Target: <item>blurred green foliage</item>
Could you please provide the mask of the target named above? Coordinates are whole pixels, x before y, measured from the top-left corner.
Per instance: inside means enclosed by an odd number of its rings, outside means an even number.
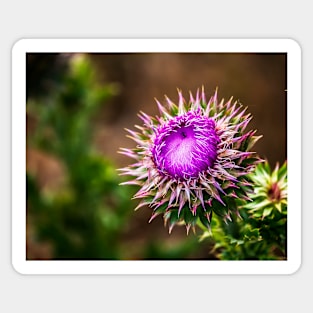
[[[120,229],[124,226],[131,211],[128,204],[132,193],[130,187],[122,188],[118,185],[120,181],[118,177],[113,163],[98,153],[91,144],[92,134],[92,119],[102,104],[117,92],[114,85],[99,86],[96,82],[95,72],[87,57],[83,55],[75,55],[70,60],[69,70],[64,74],[62,83],[49,96],[38,101],[30,99],[27,104],[27,114],[34,117],[37,123],[35,131],[27,140],[27,145],[53,156],[61,163],[65,171],[66,181],[61,190],[47,192],[43,192],[36,179],[28,171],[27,176],[27,204],[28,214],[32,219],[37,241],[48,241],[53,247],[53,255],[55,259],[117,259],[121,258],[118,244]]]

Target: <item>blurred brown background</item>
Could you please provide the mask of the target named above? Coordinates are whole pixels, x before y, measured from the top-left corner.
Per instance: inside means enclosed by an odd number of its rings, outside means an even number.
[[[177,102],[177,88],[182,89],[185,99],[189,98],[188,91],[194,92],[203,85],[208,99],[218,86],[218,98],[228,100],[231,96],[242,103],[254,117],[249,128],[258,129],[258,135],[262,134],[263,138],[256,144],[255,149],[261,156],[268,159],[273,166],[277,162],[283,163],[286,157],[286,54],[216,53],[151,53],[149,54],[94,54],[90,56],[97,66],[100,80],[104,82],[116,82],[120,89],[120,94],[111,101],[110,105],[106,106],[98,120],[99,126],[96,140],[97,144],[102,151],[116,159],[119,165],[126,165],[129,161],[125,157],[116,155],[116,150],[120,147],[130,147],[134,144],[125,137],[124,127],[133,129],[133,125],[141,122],[136,115],[141,110],[151,115],[159,114],[154,99],[155,98],[164,103],[164,95],[168,95],[172,101]]]

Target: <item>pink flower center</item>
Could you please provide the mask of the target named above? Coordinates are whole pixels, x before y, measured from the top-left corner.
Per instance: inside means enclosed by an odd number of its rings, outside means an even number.
[[[205,171],[209,168],[213,166],[217,156],[217,146],[219,139],[215,130],[215,124],[213,120],[204,116],[195,114],[194,112],[189,112],[183,115],[175,117],[162,126],[157,130],[152,151],[154,162],[159,171],[176,179],[180,180],[184,179],[197,178],[201,172]]]

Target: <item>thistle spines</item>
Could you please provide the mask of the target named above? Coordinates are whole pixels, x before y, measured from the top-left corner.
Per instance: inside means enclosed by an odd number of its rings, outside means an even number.
[[[190,92],[188,102],[184,99],[182,91],[178,88],[178,101],[177,105],[165,95],[165,106],[155,99],[160,115],[153,118],[141,111],[138,116],[143,122],[143,126],[136,126],[136,131],[127,129],[130,138],[136,142],[136,147],[132,149],[121,148],[119,152],[135,160],[135,163],[121,170],[121,175],[130,175],[136,177],[127,183],[141,186],[139,190],[135,195],[133,199],[142,199],[136,209],[146,206],[153,210],[149,223],[159,215],[163,215],[164,221],[171,233],[176,224],[185,224],[187,233],[200,222],[206,229],[210,227],[212,214],[220,215],[225,223],[231,221],[232,214],[238,215],[238,208],[234,205],[228,205],[232,201],[251,201],[248,192],[251,185],[246,178],[262,160],[251,149],[262,136],[256,136],[256,130],[244,131],[252,117],[243,105],[233,101],[233,96],[226,103],[223,99],[218,102],[218,87],[207,102],[203,86],[198,89],[195,96]]]

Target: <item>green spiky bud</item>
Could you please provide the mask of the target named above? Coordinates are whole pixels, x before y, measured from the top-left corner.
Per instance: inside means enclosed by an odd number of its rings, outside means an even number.
[[[268,160],[263,163],[258,164],[254,172],[249,174],[248,176],[253,183],[254,189],[250,197],[253,201],[243,206],[248,210],[252,217],[261,219],[274,217],[275,212],[286,215],[287,213],[287,161],[280,167],[278,162],[272,172]]]

